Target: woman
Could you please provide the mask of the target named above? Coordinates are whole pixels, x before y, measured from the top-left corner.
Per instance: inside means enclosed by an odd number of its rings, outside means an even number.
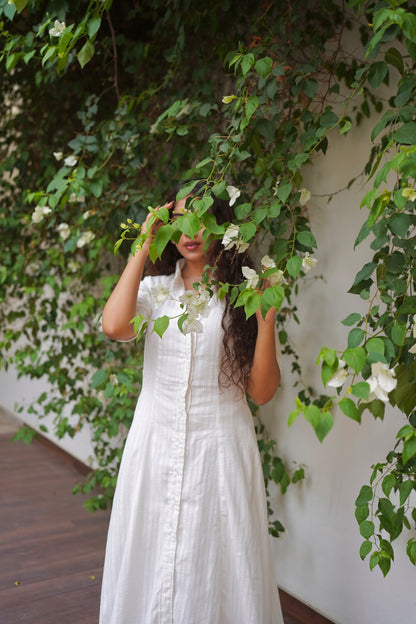
[[[245,390],[260,405],[272,398],[280,382],[274,335],[275,311],[271,309],[264,320],[259,312],[247,322],[242,309],[229,306],[227,301],[192,292],[192,284],[201,281],[203,268],[209,263],[215,280],[239,284],[244,278],[240,269],[249,260],[234,250],[225,250],[219,241],[212,242],[205,254],[202,230],[192,239],[183,234],[177,244],[170,243],[150,272],[157,274],[142,278],[149,251],[152,231],[141,249],[131,258],[105,307],[102,322],[105,333],[113,339],[124,340],[135,338],[131,319],[139,312],[146,318],[179,316],[183,311],[180,304],[198,296],[200,316],[197,323],[189,324],[184,334],[173,320],[161,339],[148,325],[146,334],[142,389],[122,459],[108,536],[101,601],[100,624],[283,624],[269,546],[267,513],[263,477],[252,418],[246,401]],[[232,221],[230,204],[215,197],[211,210],[219,224]],[[167,205],[174,220],[184,214],[186,199],[175,201],[175,191]],[[203,185],[199,184],[193,192],[196,196]]]

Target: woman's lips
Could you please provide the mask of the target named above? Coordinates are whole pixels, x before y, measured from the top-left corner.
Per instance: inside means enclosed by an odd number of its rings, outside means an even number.
[[[185,246],[187,249],[192,250],[197,249],[195,248],[199,247],[199,243],[186,243]]]

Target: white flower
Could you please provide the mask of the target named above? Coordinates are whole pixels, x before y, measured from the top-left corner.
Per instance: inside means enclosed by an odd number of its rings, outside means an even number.
[[[348,376],[348,372],[347,370],[345,361],[339,358],[338,364],[338,368],[336,372],[332,376],[327,383],[328,386],[336,388],[341,387],[344,383]]]
[[[77,246],[78,248],[82,248],[83,247],[89,243],[95,238],[95,234],[92,231],[88,230],[83,233],[80,237],[77,242]]]
[[[49,30],[49,34],[54,37],[60,37],[63,33],[66,27],[66,26],[65,22],[60,22],[57,20],[55,20],[54,25],[54,27]]]
[[[77,163],[77,159],[75,156],[71,155],[64,159],[64,164],[69,167],[72,167],[76,165]]]
[[[111,384],[111,385],[115,386],[118,385],[119,382],[117,377],[116,374],[112,373],[113,374],[110,374],[109,380]]]
[[[406,198],[410,201],[414,202],[416,199],[416,190],[409,187],[407,187],[402,190],[402,196]]]
[[[305,188],[301,188],[303,189],[300,189],[300,197],[299,202],[300,206],[304,206],[310,199],[311,198],[311,194],[309,190]]]
[[[63,152],[59,151],[57,152],[53,152],[53,155],[57,161],[60,161],[63,157]]]
[[[367,381],[370,386],[370,392],[369,399],[370,401],[376,398],[381,400],[384,402],[388,402],[388,395],[397,385],[397,381],[394,376],[394,370],[388,368],[388,365],[380,362],[376,362],[371,365],[372,376]]]
[[[282,282],[284,271],[276,269],[273,273],[268,276],[267,279],[270,283],[272,287]],[[272,258],[265,254],[261,260],[261,264],[266,270],[276,268],[276,265]]]
[[[226,187],[227,192],[229,196],[230,200],[229,202],[230,206],[233,206],[235,202],[241,194],[241,192],[237,187],[230,185]]]
[[[182,330],[184,335],[188,334],[192,332],[198,333],[202,333],[203,331],[203,327],[201,322],[195,318],[191,317],[193,316],[188,316],[185,320],[182,325]]]
[[[68,224],[63,222],[58,225],[58,231],[63,240],[65,240],[69,238],[71,231],[70,233],[70,228]]]
[[[317,259],[310,256],[309,252],[305,252],[305,254],[302,260],[302,270],[306,273],[310,271],[317,263]]]
[[[252,269],[246,266],[242,266],[242,271],[243,275],[247,280],[247,288],[256,288],[258,283],[259,277],[254,269]]]
[[[416,354],[416,343],[411,347],[409,348],[408,352],[412,354]]]
[[[209,309],[208,305],[210,300],[210,293],[203,287],[199,286],[198,291],[191,290],[185,291],[185,293],[179,297],[179,301],[183,304],[189,317],[196,319],[200,317],[207,317],[209,313]]]
[[[243,252],[249,247],[249,244],[244,242],[242,238],[239,235],[239,225],[231,224],[225,232],[222,240],[225,250],[231,250],[235,245],[239,254]]]
[[[91,213],[90,212],[89,210],[88,210],[83,213],[83,219],[85,220],[89,218]],[[80,201],[81,197],[80,197],[78,201]],[[85,199],[85,197],[81,198],[84,199]]]
[[[73,273],[78,271],[79,267],[79,264],[76,262],[72,260],[68,262],[68,270]]]
[[[275,262],[267,255],[265,255],[261,260],[261,262],[262,266],[266,268],[266,269],[275,268],[276,266]]]
[[[152,290],[152,297],[156,307],[159,307],[164,304],[166,300],[170,297],[170,293],[168,288],[165,286],[155,286]]]
[[[276,196],[277,194],[280,183],[280,179],[278,178],[276,181],[275,185],[272,188],[273,192],[273,196]]]
[[[413,317],[413,325],[412,332],[413,338],[416,338],[416,313]]]
[[[32,214],[31,218],[34,223],[40,223],[46,215],[52,212],[52,209],[46,206],[41,206],[37,205],[34,210]]]

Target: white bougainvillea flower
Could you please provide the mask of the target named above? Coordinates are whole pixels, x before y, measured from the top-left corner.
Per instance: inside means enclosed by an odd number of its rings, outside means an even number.
[[[57,161],[60,161],[63,157],[64,156],[63,152],[59,151],[57,152],[53,152],[53,155]]]
[[[60,223],[57,228],[60,235],[63,240],[65,240],[69,238],[71,231],[70,233],[70,228],[68,224],[63,222],[64,223]]]
[[[230,199],[229,202],[230,206],[233,206],[238,198],[241,194],[241,192],[237,187],[230,185],[226,187],[226,189]]]
[[[91,213],[88,209],[87,211],[84,212],[83,215],[82,214],[84,220],[86,220],[90,217]]]
[[[282,282],[284,273],[282,270],[276,269],[276,271],[269,275],[267,279],[271,286],[274,286],[279,284]],[[271,259],[268,255],[264,255],[261,261],[262,266],[267,270],[274,268],[276,268],[276,265],[272,258]]]
[[[416,313],[413,317],[413,323],[412,332],[413,338],[416,338]]]
[[[65,22],[60,22],[57,20],[55,20],[54,25],[54,27],[49,30],[49,34],[53,37],[59,37],[62,35],[66,28],[66,26]]]
[[[225,250],[231,250],[235,245],[239,254],[243,252],[249,247],[249,244],[244,242],[242,238],[239,234],[239,225],[231,224],[225,232],[222,240]]]
[[[209,309],[208,305],[210,300],[210,294],[205,288],[200,286],[198,291],[191,290],[185,291],[185,293],[179,297],[179,301],[184,305],[189,318],[197,319],[200,317],[207,317],[209,313]]]
[[[267,255],[266,255],[261,259],[261,263],[263,267],[267,269],[274,268],[276,267],[274,260]]]
[[[119,381],[116,374],[112,373],[113,374],[110,374],[109,380],[111,384],[111,385],[116,386],[119,384]]]
[[[170,296],[170,293],[168,287],[164,286],[155,286],[152,290],[152,297],[156,307],[159,307],[165,303]]]
[[[387,364],[376,362],[371,365],[372,376],[367,380],[370,386],[370,392],[369,399],[370,401],[376,398],[381,400],[384,402],[388,402],[388,394],[397,387],[397,382],[395,376],[394,369],[389,369]]]
[[[276,196],[277,194],[280,183],[280,179],[279,177],[276,181],[275,185],[272,188],[273,192],[273,196]]]
[[[222,103],[227,104],[231,103],[237,97],[234,95],[227,95],[222,98]]]
[[[37,205],[34,210],[32,214],[31,218],[34,223],[40,223],[46,215],[50,214],[53,210],[47,206],[41,206]]]
[[[416,354],[416,343],[411,347],[410,347],[408,352],[412,354]]]
[[[302,260],[302,269],[305,273],[309,272],[312,268],[316,266],[317,262],[318,262],[317,259],[310,256],[309,252],[305,252],[304,256]]]
[[[201,333],[203,332],[203,328],[202,324],[199,320],[188,315],[188,316],[185,320],[182,325],[182,330],[184,335],[188,334],[192,332],[197,333]]]
[[[76,165],[77,163],[77,159],[75,156],[71,155],[64,159],[64,164],[69,167],[72,167]]]
[[[78,271],[79,269],[79,264],[76,262],[72,260],[68,262],[68,270],[73,273]]]
[[[402,190],[402,196],[406,198],[410,201],[414,202],[416,199],[416,190],[410,187],[407,187]]]
[[[85,246],[91,242],[95,237],[95,235],[92,231],[88,230],[87,229],[80,237],[77,242],[77,248],[81,248]]]
[[[302,207],[303,206],[311,199],[311,194],[309,190],[305,188],[301,188],[300,191],[300,196],[299,203]]]
[[[255,270],[250,268],[247,266],[242,266],[242,272],[247,281],[247,288],[256,288],[258,284],[259,278],[259,277]]]
[[[348,372],[345,361],[339,358],[337,370],[332,377],[328,380],[327,385],[331,387],[337,388],[342,387],[346,380],[348,376]]]

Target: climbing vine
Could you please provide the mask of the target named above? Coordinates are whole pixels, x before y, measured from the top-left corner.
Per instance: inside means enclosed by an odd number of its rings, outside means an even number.
[[[364,410],[381,419],[387,403],[399,409],[406,419],[385,462],[374,466],[370,485],[364,485],[357,499],[356,515],[364,540],[360,553],[387,574],[394,555],[392,543],[404,528],[414,527],[416,515],[414,504],[416,450],[415,391],[416,298],[414,294],[416,141],[415,102],[416,16],[410,3],[392,0],[372,3],[294,0],[287,3],[214,2],[205,7],[191,0],[136,2],[41,0],[0,0],[1,82],[2,89],[0,151],[2,240],[0,274],[1,366],[15,365],[21,375],[47,379],[52,389],[29,408],[40,417],[53,413],[55,434],[73,436],[86,424],[92,431],[97,462],[80,490],[102,489],[90,499],[90,509],[105,508],[113,493],[124,434],[128,427],[141,378],[139,345],[109,343],[99,330],[99,315],[131,246],[141,243],[140,225],[148,212],[161,204],[176,181],[206,179],[206,190],[189,204],[191,210],[171,224],[168,214],[158,213],[161,223],[151,249],[151,258],[159,257],[169,240],[185,232],[192,237],[204,223],[206,237],[217,238],[237,253],[249,247],[261,251],[258,268],[246,271],[243,285],[213,284],[250,315],[276,306],[280,341],[294,372],[301,374],[298,358],[285,333],[287,317],[297,319],[294,297],[306,272],[314,270],[316,242],[308,218],[309,190],[304,186],[302,170],[318,153],[325,155],[332,133],[345,134],[374,114],[373,145],[365,172],[374,184],[361,203],[369,211],[355,244],[368,240],[375,256],[354,278],[351,291],[369,303],[367,314],[353,313],[341,322],[351,328],[346,348],[324,347],[319,356],[323,385],[335,389],[333,397],[298,383],[299,391],[289,425],[302,413],[322,441],[333,425],[335,408],[359,423]],[[266,481],[278,482],[283,490],[303,477],[303,466],[291,470],[272,452],[276,445],[258,425]],[[233,201],[236,220],[219,226],[209,211],[213,194]],[[351,30],[362,43],[361,53],[350,53],[343,39]],[[411,561],[416,564],[416,540],[410,539],[406,548]],[[161,336],[169,319],[154,319],[154,328]],[[379,93],[388,86],[391,94],[387,107]],[[261,295],[257,288],[266,278],[268,286]],[[187,306],[181,323],[193,318]],[[282,528],[277,520],[271,530],[277,535]],[[193,181],[182,192],[186,195],[193,189]]]

